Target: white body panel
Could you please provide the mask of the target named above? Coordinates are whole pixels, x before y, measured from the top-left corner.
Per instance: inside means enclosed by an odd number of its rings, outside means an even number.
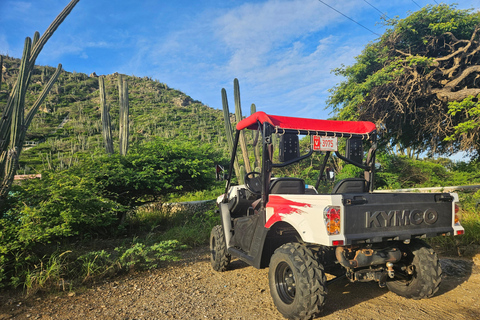
[[[324,209],[328,206],[336,206],[340,207],[340,211],[341,221],[344,222],[343,215],[342,195],[308,195],[276,194],[270,196],[269,202],[266,208],[266,227],[268,228],[281,221],[286,222],[296,229],[304,242],[318,244],[327,246],[331,246],[333,241],[341,240],[346,241],[342,231],[336,235],[328,235],[324,218]]]

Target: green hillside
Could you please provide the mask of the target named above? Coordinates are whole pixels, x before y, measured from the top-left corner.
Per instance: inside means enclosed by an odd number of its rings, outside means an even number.
[[[25,147],[21,156],[19,173],[33,173],[46,169],[65,168],[78,161],[79,153],[104,153],[100,119],[98,79],[97,75],[63,71],[28,129],[26,141],[31,144],[38,143],[35,147]],[[136,144],[143,141],[148,141],[155,137],[161,137],[171,140],[178,139],[195,141],[201,144],[210,143],[216,148],[227,154],[222,111],[207,106],[180,91],[170,88],[165,83],[146,77],[124,76],[128,83],[130,114],[130,144]],[[112,132],[115,148],[118,153],[118,139],[119,101],[117,84],[118,74],[105,75],[105,84],[112,123]],[[0,112],[5,106],[10,90],[15,82],[20,60],[4,56],[3,78],[0,94]],[[26,105],[31,107],[36,97],[55,69],[47,66],[37,66],[30,87]]]

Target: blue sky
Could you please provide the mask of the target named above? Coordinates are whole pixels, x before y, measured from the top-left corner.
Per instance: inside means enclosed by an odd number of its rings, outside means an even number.
[[[384,32],[378,9],[391,18],[397,16],[402,18],[428,4],[435,4],[441,0],[321,0],[373,31],[368,31],[316,0],[272,0],[258,1],[230,0],[176,1],[154,0],[81,0],[46,45],[37,60],[37,64],[55,66],[61,62],[65,70],[85,73],[110,74],[115,72],[143,77],[147,76],[165,83],[214,108],[221,108],[221,88],[226,88],[231,106],[233,106],[233,78],[239,78],[244,115],[249,113],[249,105],[254,102],[258,109],[272,114],[319,118],[328,118],[331,110],[325,110],[329,89],[342,80],[331,73],[331,69],[351,64],[367,43],[376,39]],[[68,4],[69,0],[0,0],[0,53],[20,58],[25,37],[30,36],[36,31],[43,33],[60,11]],[[476,0],[458,0],[445,3],[458,3],[458,8],[480,8]]]

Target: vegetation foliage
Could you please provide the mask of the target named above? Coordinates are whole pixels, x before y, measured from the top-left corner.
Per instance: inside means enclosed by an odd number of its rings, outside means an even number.
[[[353,119],[374,121],[389,143],[436,153],[451,153],[461,150],[469,152],[473,157],[478,156],[480,148],[480,130],[478,96],[480,92],[479,72],[480,52],[479,30],[480,26],[480,11],[460,10],[451,5],[442,4],[433,6],[427,6],[404,19],[393,19],[386,22],[390,28],[376,42],[370,43],[356,59],[356,63],[351,66],[336,69],[334,73],[346,77],[344,81],[331,90],[330,104],[339,119]]]
[[[158,139],[132,149],[127,156],[105,155],[90,159],[86,159],[67,169],[54,172],[45,171],[42,179],[27,180],[13,189],[8,200],[9,208],[0,215],[0,261],[2,261],[2,276],[6,282],[13,273],[18,279],[17,265],[27,266],[32,263],[36,264],[35,252],[38,245],[61,242],[65,238],[78,237],[82,239],[119,234],[126,225],[119,225],[119,218],[143,203],[167,199],[175,194],[208,189],[213,183],[213,167],[217,154],[207,146],[195,146],[189,142],[168,142]],[[145,248],[138,244],[135,250],[126,251],[127,256],[138,255],[138,250]],[[120,263],[125,262],[120,255]],[[182,243],[193,243],[186,241]]]

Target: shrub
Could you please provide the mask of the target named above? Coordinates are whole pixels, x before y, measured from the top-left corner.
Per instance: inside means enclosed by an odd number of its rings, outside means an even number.
[[[207,188],[214,180],[213,164],[217,155],[207,146],[196,146],[189,142],[178,143],[155,140],[132,149],[130,154],[122,157],[117,155],[88,158],[65,170],[54,172],[44,172],[41,179],[28,180],[13,189],[9,196],[7,203],[0,215],[0,287],[7,281],[14,285],[30,281],[28,269],[40,260],[41,255],[35,252],[35,245],[58,242],[67,237],[78,236],[85,238],[101,235],[110,235],[118,232],[118,218],[141,203],[169,197],[171,193],[183,193]],[[139,244],[128,256],[141,255],[142,249]]]

